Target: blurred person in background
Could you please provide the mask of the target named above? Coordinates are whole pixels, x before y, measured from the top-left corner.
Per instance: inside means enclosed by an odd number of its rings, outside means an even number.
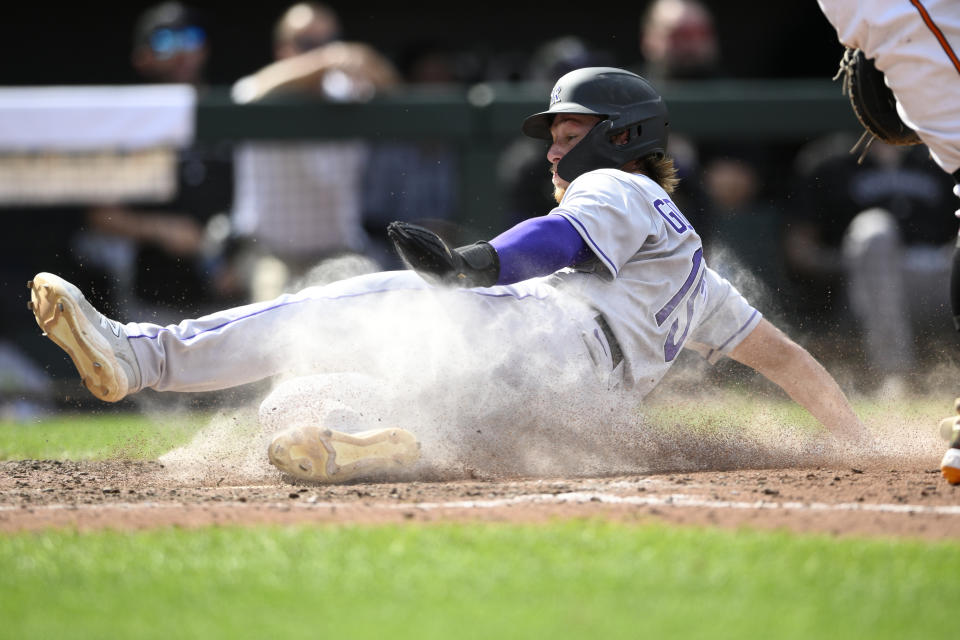
[[[661,90],[669,93],[671,86],[680,83],[722,78],[722,48],[713,12],[706,4],[698,0],[653,0],[640,16],[638,31],[638,47],[641,57],[631,68]],[[675,200],[693,224],[705,228],[710,223],[704,216],[708,198],[704,191],[701,156],[710,155],[710,150],[689,136],[676,132],[671,137],[669,151],[675,160],[681,180],[675,195]],[[733,141],[721,141],[716,147],[724,154]]]
[[[228,144],[194,144],[176,152],[176,192],[170,201],[161,203],[123,202],[104,203],[89,210],[86,215],[87,229],[77,234],[73,244],[77,255],[108,270],[113,278],[114,302],[122,312],[150,317],[159,322],[172,321],[188,310],[198,314],[234,299],[218,285],[221,274],[217,245],[207,234],[208,226],[224,228],[232,190],[232,150]],[[133,43],[130,59],[135,72],[146,82],[189,84],[201,93],[206,87],[204,72],[211,52],[207,16],[196,9],[176,2],[166,2],[147,9],[138,19],[133,30]]]
[[[295,140],[291,141],[259,141],[242,144],[237,148],[235,194],[232,216],[233,232],[248,249],[238,266],[252,300],[268,299],[305,282],[318,283],[323,276],[314,267],[333,257],[346,272],[336,272],[334,278],[376,270],[377,265],[365,255],[369,247],[362,219],[362,184],[369,146],[362,140]],[[318,100],[342,102],[363,101],[398,84],[400,78],[390,60],[365,43],[343,41],[341,25],[336,13],[326,5],[309,2],[291,5],[278,20],[273,31],[275,62],[236,82],[231,91],[235,102],[247,103],[287,96],[308,96]]]
[[[641,18],[639,32],[639,45],[643,59],[636,71],[657,86],[665,85],[671,81],[713,78],[720,75],[721,49],[713,15],[707,5],[697,0],[655,0],[648,7]]]
[[[811,321],[828,323],[815,329],[828,336],[859,345],[869,372],[876,374],[876,391],[883,395],[899,395],[908,390],[909,375],[917,373],[919,344],[949,330],[948,294],[942,283],[948,278],[956,223],[951,218],[950,177],[939,170],[923,147],[898,147],[876,142],[870,146],[861,163],[849,151],[854,137],[841,135],[812,142],[797,156],[797,190],[784,238],[784,253],[796,292],[796,312]],[[851,323],[837,321],[849,318],[860,331],[855,335],[838,335],[838,327]]]
[[[388,224],[395,220],[414,222],[430,229],[454,244],[464,244],[466,239],[455,220],[459,205],[459,161],[457,151],[451,144],[438,140],[395,140],[372,141],[363,179],[363,224],[369,240],[367,253],[384,269],[403,268],[402,263],[388,240],[386,230]],[[406,89],[425,92],[440,91],[463,86],[464,82],[459,73],[457,56],[449,46],[437,40],[418,40],[408,44],[395,56],[397,68]]]
[[[751,145],[730,145],[725,152],[714,154],[705,160],[702,172],[702,210],[698,215],[700,233],[704,243],[705,256],[709,257],[718,272],[756,299],[765,299],[782,285],[784,275],[782,253],[777,243],[766,241],[781,236],[782,218],[778,210],[765,199],[765,157],[761,150]]]
[[[206,86],[205,73],[210,54],[209,30],[205,16],[197,9],[175,2],[165,2],[148,9],[140,15],[134,27],[132,50],[130,55],[131,65],[141,78],[147,82],[191,84],[200,91]]]

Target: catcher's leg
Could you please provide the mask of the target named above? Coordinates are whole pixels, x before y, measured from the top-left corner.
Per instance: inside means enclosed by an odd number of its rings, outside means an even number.
[[[958,237],[956,245],[954,249],[951,268],[950,281],[950,301],[953,320],[955,328],[960,332],[960,237]]]
[[[945,454],[941,464],[941,470],[944,477],[952,484],[960,484],[960,415],[943,419],[940,425],[941,436],[950,441],[950,447]],[[955,328],[960,332],[960,238],[959,236],[954,250],[950,281],[950,302]],[[955,410],[960,414],[960,397],[955,402]]]
[[[943,419],[940,424],[940,433],[942,437],[950,442],[950,447],[943,458],[941,465],[941,470],[944,477],[952,484],[956,484],[960,483],[960,398],[955,399],[955,408],[958,415]]]

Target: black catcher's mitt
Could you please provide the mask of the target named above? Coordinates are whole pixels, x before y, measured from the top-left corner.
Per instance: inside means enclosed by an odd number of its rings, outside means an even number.
[[[897,114],[895,97],[885,82],[884,74],[876,68],[872,60],[866,58],[861,50],[847,47],[841,60],[839,70],[834,79],[841,79],[843,93],[849,97],[854,113],[866,130],[864,134],[851,151],[854,152],[868,138],[860,156],[860,161],[874,139],[878,138],[891,145],[913,145],[922,143],[915,131],[904,123]]]
[[[487,242],[479,242],[463,247],[452,249],[435,233],[421,226],[405,222],[397,221],[389,224],[387,228],[388,235],[399,255],[408,266],[429,281],[436,283],[464,287],[487,287],[495,284],[499,276],[499,259],[495,249]]]

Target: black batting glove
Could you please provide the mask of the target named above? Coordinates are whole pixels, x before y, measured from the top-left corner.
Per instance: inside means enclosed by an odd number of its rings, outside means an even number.
[[[488,287],[495,284],[499,276],[500,267],[498,255],[492,245],[483,241],[458,248],[451,248],[435,233],[421,226],[405,222],[397,221],[389,224],[387,228],[388,236],[405,264],[427,280],[434,283],[463,287]]]

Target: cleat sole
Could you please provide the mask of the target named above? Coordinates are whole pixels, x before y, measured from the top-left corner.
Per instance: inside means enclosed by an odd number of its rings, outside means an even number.
[[[64,350],[71,359],[87,389],[96,397],[109,402],[119,401],[127,394],[128,388],[125,375],[110,346],[89,322],[76,304],[59,286],[52,276],[41,274],[30,281],[32,310],[39,326],[47,337]]]
[[[299,479],[323,482],[342,482],[358,477],[399,470],[414,463],[419,457],[419,444],[411,433],[402,429],[383,429],[353,434],[348,434],[314,426],[305,426],[286,431],[278,435],[268,448],[268,456],[271,463],[280,470]]]

